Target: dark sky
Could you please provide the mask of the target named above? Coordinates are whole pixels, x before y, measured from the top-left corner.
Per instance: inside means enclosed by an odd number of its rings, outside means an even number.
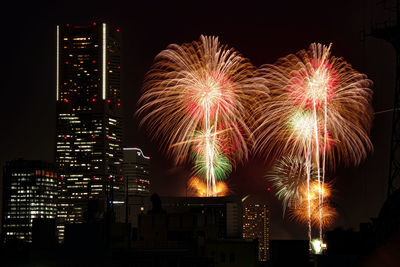
[[[142,147],[146,155],[152,156],[153,172],[153,190],[161,195],[184,195],[186,180],[190,172],[189,168],[174,168],[169,160],[165,159],[143,130],[138,129],[137,120],[133,117],[144,75],[151,66],[154,56],[171,43],[180,44],[198,39],[200,34],[218,35],[221,41],[239,51],[257,66],[267,63],[272,63],[279,58],[307,47],[312,42],[333,43],[332,53],[336,56],[342,56],[358,70],[368,75],[374,82],[374,109],[378,111],[391,108],[393,104],[395,53],[391,46],[383,41],[368,37],[362,43],[360,31],[369,29],[372,21],[380,22],[385,15],[382,6],[377,6],[375,1],[239,1],[140,1],[113,1],[8,1],[2,4],[1,78],[0,83],[2,126],[0,134],[1,150],[0,164],[16,158],[39,159],[54,162],[55,113],[55,30],[57,24],[88,25],[94,21],[109,23],[120,28],[123,40],[122,77],[123,104],[125,116],[125,145]],[[334,227],[340,226],[358,228],[358,224],[378,215],[379,210],[386,197],[391,127],[391,112],[375,116],[371,136],[375,150],[361,166],[351,169],[339,169],[335,176],[335,201],[338,207],[339,216]],[[255,157],[235,169],[228,181],[233,191],[240,196],[251,194],[257,199],[263,199],[271,206],[271,238],[305,238],[306,228],[282,218],[280,202],[275,199],[273,191],[267,192],[268,184],[264,177],[269,165],[259,158]]]

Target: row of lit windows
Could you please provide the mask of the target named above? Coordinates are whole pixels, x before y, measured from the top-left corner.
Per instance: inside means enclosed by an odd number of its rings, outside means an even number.
[[[32,224],[9,224],[6,223],[3,225],[5,228],[10,227],[32,227]]]
[[[10,235],[28,235],[28,236],[32,235],[32,232],[8,232],[5,234]]]
[[[16,216],[7,215],[6,218],[7,219],[26,219],[43,218],[54,218],[55,213],[56,215],[56,210],[52,211],[54,212],[47,212],[42,214],[38,213],[38,215],[26,214],[28,215],[20,214],[19,214]],[[45,215],[47,216],[44,216]],[[32,223],[32,220],[31,221]]]
[[[11,207],[17,206],[18,207],[24,207],[28,206],[28,204],[33,207],[34,206],[55,206],[55,204],[49,203],[47,199],[38,199],[40,200],[34,199],[35,202],[23,203],[8,203],[7,205]],[[52,193],[55,195],[58,193],[56,192]]]
[[[19,214],[23,212],[28,212],[34,210],[44,211],[48,210],[53,211],[51,210],[56,210],[56,207],[41,207],[40,209],[36,207],[37,208],[17,208],[13,207],[15,208],[8,208],[8,212],[5,212],[5,214],[9,214],[11,215],[15,214]]]

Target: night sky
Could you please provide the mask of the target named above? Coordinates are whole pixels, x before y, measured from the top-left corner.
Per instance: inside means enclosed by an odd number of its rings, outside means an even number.
[[[122,41],[122,102],[125,118],[125,145],[141,147],[145,154],[152,157],[152,190],[162,195],[185,195],[186,180],[190,173],[190,166],[176,168],[172,166],[172,161],[164,158],[157,147],[157,143],[152,143],[144,130],[138,128],[138,122],[134,116],[144,76],[151,66],[154,57],[170,43],[180,44],[197,40],[201,34],[218,35],[221,42],[235,48],[257,66],[267,63],[272,63],[279,58],[306,48],[313,42],[333,43],[332,53],[336,56],[342,56],[359,71],[367,74],[374,82],[374,111],[388,110],[393,106],[395,54],[391,46],[383,41],[368,36],[363,43],[361,39],[363,29],[369,30],[372,22],[381,22],[386,15],[375,1],[239,1],[140,1],[115,1],[52,1],[48,3],[40,1],[8,1],[2,4],[1,78],[0,83],[2,124],[0,143],[1,154],[0,163],[17,158],[36,159],[54,162],[55,140],[55,69],[56,24],[88,25],[94,22],[106,22],[121,29]],[[386,198],[392,113],[377,114],[374,120],[371,135],[375,150],[359,168],[338,169],[334,177],[335,201],[339,214],[336,224],[331,228],[340,227],[358,229],[358,224],[378,215],[381,206]],[[254,156],[245,164],[236,168],[227,181],[235,194],[242,196],[250,194],[257,200],[265,200],[271,208],[271,239],[306,239],[306,228],[282,218],[281,205],[272,192],[266,190],[269,185],[264,177],[270,164]]]

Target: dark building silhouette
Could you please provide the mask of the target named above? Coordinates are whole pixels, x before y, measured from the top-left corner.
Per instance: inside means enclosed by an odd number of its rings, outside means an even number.
[[[43,249],[45,250],[53,248],[56,244],[57,243],[56,232],[56,219],[54,218],[36,218],[33,220],[32,233],[32,242],[34,247],[38,249]]]
[[[139,214],[138,232],[131,244],[136,251],[153,252],[154,257],[159,261],[157,266],[191,266],[258,266],[258,242],[254,240],[245,240],[240,237],[241,233],[241,199],[234,197],[192,197],[188,198],[180,197],[160,197],[156,194],[151,196],[152,208],[146,213]],[[240,225],[240,230],[235,228],[236,223]],[[171,265],[167,263],[171,259]]]
[[[242,203],[240,198],[235,196],[226,196],[224,197],[161,197],[162,207],[167,213],[181,213],[196,209],[203,210],[204,213],[209,213],[215,216],[217,227],[217,238],[242,238]]]
[[[378,266],[399,266],[400,258],[400,225],[400,188],[390,195],[383,205],[377,218],[372,218],[371,222],[365,223],[361,223],[359,231],[351,229],[346,229],[338,228],[326,233],[327,250],[325,255],[320,256],[318,260],[319,266],[363,266],[367,267]]]
[[[206,256],[212,258],[215,266],[221,267],[230,266],[228,267],[238,266],[236,267],[246,266],[251,267],[262,266],[264,265],[259,264],[258,257],[258,242],[255,240],[231,239],[224,239],[220,240],[207,240],[205,243]]]
[[[57,55],[56,94],[56,166],[59,172],[58,188],[59,192],[57,226],[60,242],[63,238],[66,223],[80,223],[84,221],[83,216],[88,207],[89,201],[93,199],[98,200],[105,206],[105,215],[112,219],[112,210],[114,202],[119,203],[123,200],[123,193],[124,179],[121,172],[123,158],[122,147],[122,130],[120,84],[120,46],[118,29],[114,29],[103,23],[94,23],[89,26],[57,26],[56,51]]]
[[[308,240],[270,240],[270,249],[269,253],[270,257],[269,263],[270,261],[271,266],[278,267],[301,266],[306,266],[310,267],[314,265],[310,262],[309,245]]]
[[[42,161],[34,160],[27,160],[19,159],[7,162],[6,163],[3,174],[3,193],[2,232],[5,237],[6,242],[18,240],[26,242],[32,242],[32,233],[35,219],[55,219],[57,212],[56,204],[57,192],[57,175],[55,171],[54,165]],[[56,229],[48,229],[51,231]]]
[[[379,213],[378,218],[373,219],[372,224],[369,224],[367,229],[362,232],[360,228],[361,233],[365,232],[369,234],[369,239],[363,243],[368,245],[364,251],[368,255],[364,257],[362,266],[370,267],[371,266],[386,266],[390,267],[399,266],[400,258],[400,189],[396,189],[387,199],[383,205]]]

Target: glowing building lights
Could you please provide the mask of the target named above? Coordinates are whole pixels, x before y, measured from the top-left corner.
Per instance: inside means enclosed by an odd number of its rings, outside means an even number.
[[[7,162],[4,170],[3,181],[3,216],[2,220],[3,224],[2,228],[6,242],[13,241],[19,239],[28,242],[32,242],[32,226],[36,218],[53,219],[56,217],[57,209],[56,203],[57,193],[57,175],[54,170],[54,166],[45,162],[39,161],[31,161],[19,159],[13,161]]]
[[[249,200],[247,196],[243,201],[243,238],[246,239],[252,239],[250,240],[258,239],[259,247],[259,261],[267,261],[269,257],[269,235],[270,231],[269,216],[269,210],[266,205],[249,203]]]

